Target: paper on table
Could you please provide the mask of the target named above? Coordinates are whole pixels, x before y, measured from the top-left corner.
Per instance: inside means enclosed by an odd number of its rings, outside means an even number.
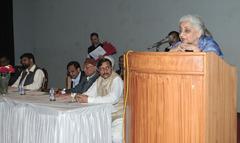
[[[96,60],[101,56],[102,56],[107,52],[102,48],[104,47],[98,46],[97,48],[90,53],[88,54]]]

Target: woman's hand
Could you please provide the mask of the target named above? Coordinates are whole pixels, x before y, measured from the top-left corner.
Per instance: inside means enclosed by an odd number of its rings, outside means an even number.
[[[170,49],[169,53],[170,52],[184,52],[185,51],[179,44],[177,47]]]
[[[192,44],[187,44],[183,43],[178,46],[181,46],[184,50],[184,51],[188,50],[192,50],[194,52],[200,52],[201,51],[199,47]]]
[[[191,44],[181,43],[183,44],[178,45],[177,47],[170,50],[170,52],[184,52],[188,50],[191,51],[195,52],[199,52],[202,50],[198,49],[200,48],[196,46]]]

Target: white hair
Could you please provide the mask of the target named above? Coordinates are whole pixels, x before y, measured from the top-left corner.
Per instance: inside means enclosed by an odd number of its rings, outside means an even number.
[[[211,36],[211,34],[205,26],[205,25],[200,16],[196,15],[186,15],[182,17],[181,17],[179,21],[179,25],[180,24],[183,22],[191,22],[189,23],[200,31],[201,35]]]

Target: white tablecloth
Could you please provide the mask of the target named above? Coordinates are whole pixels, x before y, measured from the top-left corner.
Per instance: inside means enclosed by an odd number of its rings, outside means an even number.
[[[4,97],[0,97],[0,143],[112,143],[111,130],[111,117],[112,105],[108,104],[97,104],[93,105],[76,103],[68,103],[69,99],[58,99],[55,101],[50,102],[47,95],[43,95],[35,93],[27,93],[30,95],[24,95],[20,96],[10,92],[10,95]]]

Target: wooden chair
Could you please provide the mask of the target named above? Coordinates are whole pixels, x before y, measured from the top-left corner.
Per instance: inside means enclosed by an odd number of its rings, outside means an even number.
[[[41,89],[41,91],[48,91],[48,73],[46,69],[44,68],[42,68],[42,70],[45,76],[44,77]]]

